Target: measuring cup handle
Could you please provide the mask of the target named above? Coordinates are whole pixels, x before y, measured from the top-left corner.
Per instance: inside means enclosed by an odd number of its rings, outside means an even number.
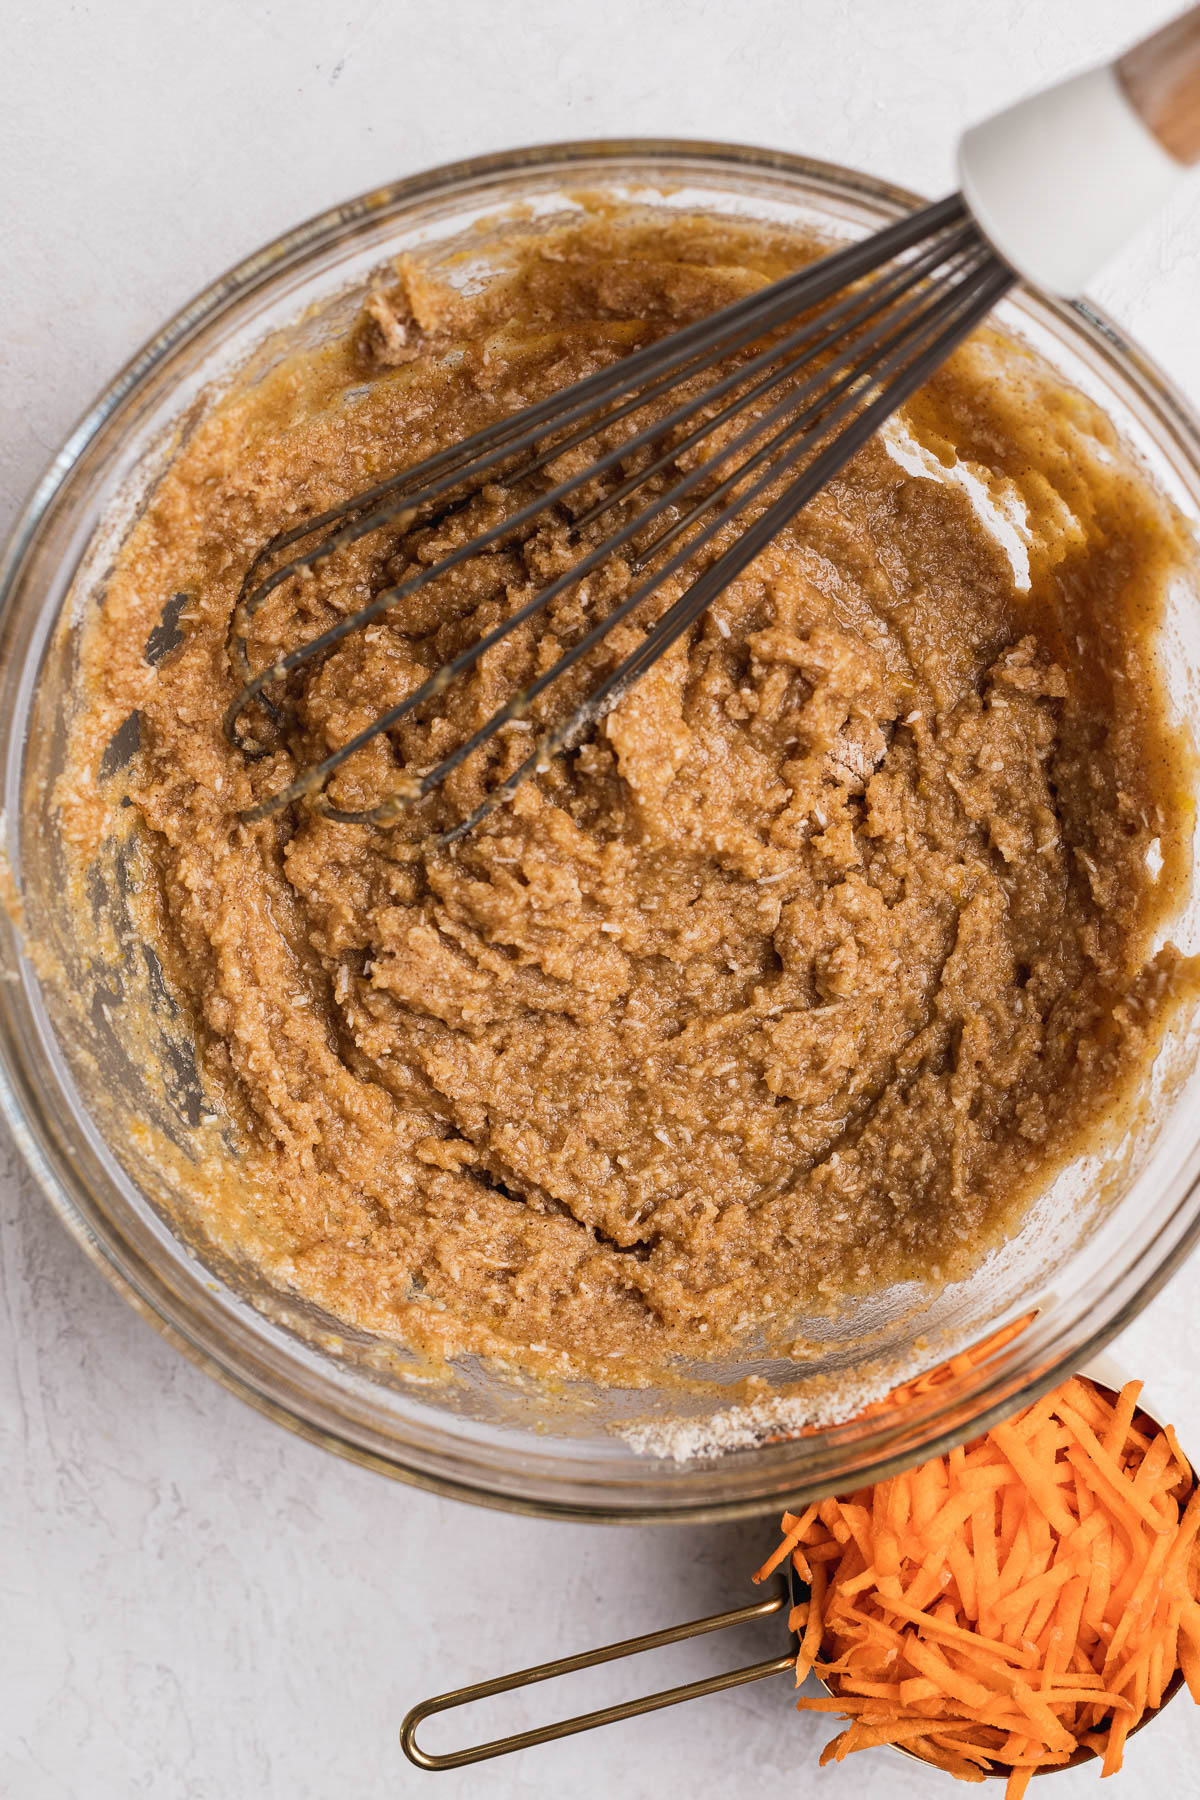
[[[480,1699],[775,1614],[788,1604],[789,1596],[783,1587],[777,1595],[742,1607],[543,1664],[431,1698],[410,1709],[403,1722],[400,1735],[403,1751],[416,1766],[430,1771],[462,1767],[778,1674],[794,1667],[794,1652],[761,1662],[461,1750],[439,1754],[426,1753],[415,1742],[417,1728],[426,1718]]]

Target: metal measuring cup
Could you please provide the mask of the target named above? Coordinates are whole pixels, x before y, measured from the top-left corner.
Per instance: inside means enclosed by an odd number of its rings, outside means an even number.
[[[451,1691],[420,1702],[408,1712],[401,1726],[401,1746],[416,1767],[432,1771],[459,1768],[794,1670],[799,1645],[796,1639],[788,1653],[456,1751],[432,1754],[416,1744],[416,1731],[427,1718],[492,1696],[773,1615],[806,1599],[809,1593],[788,1562],[787,1573],[774,1594],[744,1606],[615,1642]],[[1121,1383],[1119,1371],[1105,1358],[1087,1378],[1112,1402]],[[1155,1720],[1183,1685],[1182,1671],[1176,1668],[1158,1709],[1148,1711],[1127,1736],[1131,1738]],[[1081,1744],[1066,1763],[1033,1771],[1041,1777],[1094,1760],[1098,1752]],[[1134,1414],[1134,1424],[1145,1433],[1161,1431],[1163,1422],[1141,1405]],[[937,1773],[936,1765],[900,1744],[885,1747]],[[1007,1779],[1012,1769],[998,1762],[981,1774]],[[826,1693],[838,1699],[836,1684],[817,1677]]]

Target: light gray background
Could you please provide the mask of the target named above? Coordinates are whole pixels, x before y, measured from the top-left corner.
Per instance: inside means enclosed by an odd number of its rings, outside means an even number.
[[[395,1730],[407,1705],[427,1692],[735,1602],[773,1537],[772,1525],[639,1532],[540,1524],[445,1503],[344,1465],[258,1418],[175,1355],[112,1294],[56,1225],[4,1141],[0,1152],[0,1794],[26,1800],[309,1800],[606,1795],[911,1800],[950,1787],[884,1751],[816,1775],[824,1725],[796,1718],[782,1679],[451,1777],[418,1774],[402,1760]],[[5,0],[0,118],[0,526],[99,385],[160,322],[221,269],[300,217],[419,167],[522,142],[626,133],[755,141],[855,164],[933,194],[950,186],[952,146],[959,126],[1027,89],[1111,52],[1174,9],[1150,0],[606,0],[590,7],[540,0],[213,0],[185,7],[162,0]],[[1200,181],[1097,287],[1096,294],[1200,402]],[[1200,1338],[1192,1264],[1115,1347],[1200,1452]],[[497,1729],[671,1680],[738,1654],[773,1655],[781,1638],[765,1625],[750,1646],[717,1640],[486,1713]],[[1200,1795],[1200,1722],[1185,1699],[1130,1747],[1121,1800]],[[1094,1770],[1056,1776],[1057,1800],[1094,1791]]]

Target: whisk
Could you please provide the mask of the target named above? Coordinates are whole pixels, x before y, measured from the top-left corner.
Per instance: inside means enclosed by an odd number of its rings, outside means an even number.
[[[940,365],[1021,277],[1056,293],[1073,294],[1165,197],[1185,165],[1200,160],[1200,7],[1196,7],[1119,59],[1033,97],[965,133],[958,158],[963,191],[899,220],[499,421],[271,539],[250,563],[229,627],[228,660],[240,687],[223,720],[227,737],[249,760],[267,756],[287,706],[287,679],[412,596],[551,519],[566,519],[579,556],[395,704],[241,816],[253,822],[302,801],[341,823],[388,825],[533,708],[640,610],[651,615],[635,646],[605,669],[565,713],[534,736],[530,753],[439,841],[447,844],[471,830],[524,780],[576,745]],[[341,808],[325,790],[339,769],[374,739],[433,707],[496,646],[619,557],[629,573],[623,592],[554,660],[428,769],[398,768],[389,793],[370,808]],[[436,529],[499,481],[511,502],[500,518],[306,641],[254,670],[248,649],[252,622],[273,593],[374,533]],[[653,599],[682,575],[683,591],[654,616]],[[581,534],[603,518],[609,529],[587,548]],[[568,456],[592,444],[591,459]]]

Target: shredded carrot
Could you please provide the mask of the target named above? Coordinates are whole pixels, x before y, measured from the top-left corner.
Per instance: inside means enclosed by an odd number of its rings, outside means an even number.
[[[1170,1445],[1173,1456],[1182,1473],[1181,1479],[1190,1487],[1193,1478],[1191,1464],[1180,1449],[1173,1425],[1167,1425],[1164,1429],[1164,1433]]]
[[[1109,1453],[1123,1454],[1143,1384],[1139,1381],[1129,1381],[1122,1387],[1112,1412],[1112,1417],[1103,1434],[1102,1441],[1104,1449]]]
[[[1200,1705],[1200,1654],[1189,1639],[1181,1637],[1178,1642],[1179,1665],[1183,1672],[1193,1700]]]
[[[1044,1463],[1039,1467],[1031,1449],[1011,1426],[1001,1424],[993,1428],[990,1438],[1010,1463],[1022,1482],[1027,1496],[1032,1498],[1041,1509],[1050,1525],[1062,1535],[1074,1530],[1076,1522],[1064,1498],[1047,1475],[1051,1465]]]
[[[811,1591],[791,1615],[802,1636],[796,1665],[798,1683],[813,1667],[833,1690],[831,1698],[798,1700],[801,1711],[840,1714],[846,1724],[821,1755],[822,1766],[874,1745],[897,1744],[966,1781],[1007,1772],[1005,1800],[1021,1800],[1035,1771],[1063,1766],[1080,1747],[1100,1758],[1105,1776],[1120,1768],[1127,1738],[1160,1704],[1178,1669],[1200,1703],[1200,1488],[1171,1428],[1160,1431],[1138,1408],[1140,1383],[1128,1383],[1115,1398],[1078,1376],[976,1441],[843,1500],[827,1500],[783,1521],[783,1542],[754,1578],[759,1581],[787,1559]],[[942,1368],[954,1374],[974,1366],[969,1351]],[[944,1376],[933,1370],[911,1387],[922,1393]]]
[[[770,1574],[792,1554],[801,1542],[818,1514],[818,1506],[812,1505],[799,1518],[785,1512],[783,1519],[784,1539],[754,1578],[760,1581]]]

